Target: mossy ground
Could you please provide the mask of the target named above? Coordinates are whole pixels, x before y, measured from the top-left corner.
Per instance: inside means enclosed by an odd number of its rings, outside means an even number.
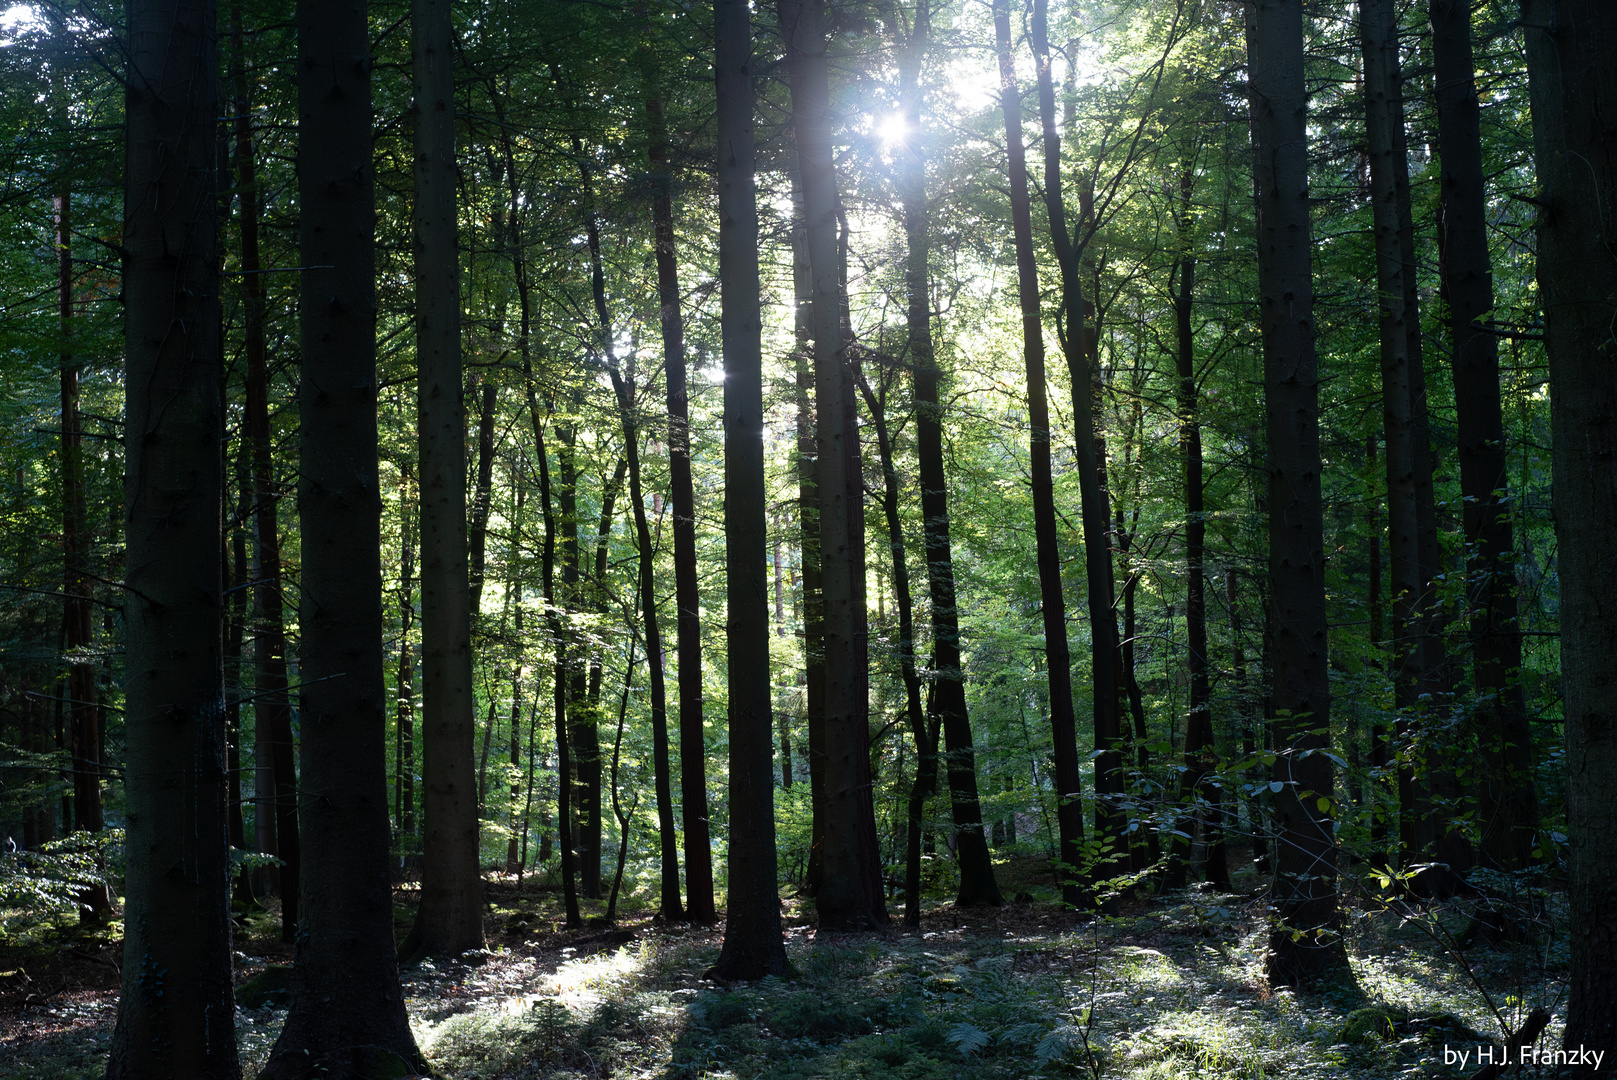
[[[701,980],[721,945],[720,929],[656,926],[639,910],[617,924],[563,932],[559,895],[495,879],[490,886],[489,953],[406,970],[407,996],[419,1043],[440,1076],[467,1080],[585,1076],[728,1080],[858,1077],[867,1080],[988,1080],[1049,1076],[1161,1080],[1172,1078],[1450,1077],[1464,1074],[1444,1064],[1444,1047],[1476,1049],[1478,1033],[1499,1038],[1495,1009],[1511,1024],[1534,1005],[1558,1005],[1565,950],[1553,943],[1479,945],[1450,956],[1432,938],[1464,928],[1462,909],[1397,915],[1369,906],[1348,908],[1352,983],[1306,991],[1268,988],[1261,977],[1266,911],[1260,883],[1254,876],[1235,894],[1190,893],[1124,900],[1115,916],[1091,920],[1062,910],[1032,880],[1014,887],[1036,899],[992,911],[929,907],[918,930],[853,936],[814,935],[808,912],[791,899],[786,906],[792,978],[730,988]],[[115,947],[65,926],[24,948],[0,944],[0,1077],[59,1080],[100,1075],[116,1003]],[[284,1013],[274,999],[260,1008],[239,1010],[238,1036],[247,1077],[265,1060]],[[240,982],[287,958],[268,919],[251,922],[237,944]],[[404,891],[397,912],[406,930],[413,895]]]

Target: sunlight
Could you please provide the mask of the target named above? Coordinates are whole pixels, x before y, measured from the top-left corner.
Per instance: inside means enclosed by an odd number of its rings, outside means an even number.
[[[894,113],[876,121],[875,127],[876,133],[884,145],[891,147],[903,143],[909,133],[909,126],[901,114]]]
[[[0,12],[0,46],[9,45],[18,33],[29,28],[38,28],[42,23],[33,7],[23,4],[15,4]]]

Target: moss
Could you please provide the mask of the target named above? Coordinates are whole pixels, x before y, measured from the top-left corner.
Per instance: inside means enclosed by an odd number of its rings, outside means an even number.
[[[244,1009],[258,1009],[270,1005],[284,1005],[290,996],[292,967],[288,965],[269,965],[246,981],[236,992],[235,999],[237,1006]]]
[[[1359,1043],[1371,1034],[1385,1040],[1393,1038],[1396,1033],[1396,1025],[1402,1018],[1382,1007],[1366,1007],[1352,1011],[1339,1032],[1337,1041],[1343,1043]]]

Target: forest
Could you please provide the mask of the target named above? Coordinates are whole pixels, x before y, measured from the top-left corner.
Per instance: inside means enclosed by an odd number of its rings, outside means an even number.
[[[369,0],[17,0],[0,15],[0,1078],[863,1077],[874,1079],[1617,1076],[1617,4],[1603,0]]]

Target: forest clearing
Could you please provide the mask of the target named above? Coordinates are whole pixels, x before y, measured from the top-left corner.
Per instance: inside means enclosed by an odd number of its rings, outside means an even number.
[[[1617,1075],[1617,57],[1617,0],[0,0],[0,772],[0,1071],[119,1080],[344,1080],[527,1075],[1024,1077]]]

